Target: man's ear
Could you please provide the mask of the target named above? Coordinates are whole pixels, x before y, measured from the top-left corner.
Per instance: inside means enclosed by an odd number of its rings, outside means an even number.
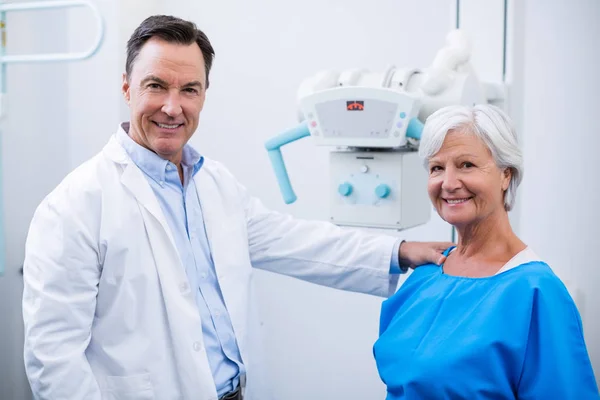
[[[122,78],[122,92],[126,102],[129,106],[130,102],[130,86],[128,81],[128,77],[126,73],[123,73]]]

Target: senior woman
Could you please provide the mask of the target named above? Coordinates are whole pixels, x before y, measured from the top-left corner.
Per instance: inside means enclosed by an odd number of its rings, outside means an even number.
[[[395,295],[384,302],[381,314],[380,336],[374,346],[374,354],[380,376],[387,386],[388,399],[599,399],[598,390],[584,340],[581,321],[575,304],[559,278],[512,230],[507,213],[514,205],[516,192],[523,175],[522,157],[514,130],[508,118],[499,108],[487,104],[473,107],[453,106],[439,110],[428,118],[424,128],[419,151],[429,172],[428,190],[431,201],[441,217],[457,229],[458,245],[446,251],[447,258],[441,267],[430,264],[415,269]]]

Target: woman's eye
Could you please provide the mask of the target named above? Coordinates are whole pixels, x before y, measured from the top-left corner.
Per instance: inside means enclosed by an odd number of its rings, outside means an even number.
[[[440,171],[442,168],[439,166],[433,166],[429,168],[431,173]]]
[[[475,165],[470,162],[465,162],[462,164],[463,168],[470,168],[475,167],[473,166]]]

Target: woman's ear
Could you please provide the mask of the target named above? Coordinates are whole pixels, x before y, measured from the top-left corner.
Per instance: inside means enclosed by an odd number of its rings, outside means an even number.
[[[502,187],[503,191],[509,190],[508,189],[512,176],[512,169],[510,168],[505,168],[502,173]]]

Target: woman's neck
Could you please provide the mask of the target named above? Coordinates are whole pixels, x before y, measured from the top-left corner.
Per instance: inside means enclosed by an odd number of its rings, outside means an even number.
[[[462,260],[473,260],[484,261],[492,263],[504,263],[511,259],[516,254],[526,248],[526,245],[516,236],[511,227],[507,212],[503,210],[495,215],[491,215],[483,220],[465,227],[457,227],[458,234],[459,238],[455,256],[459,256]]]

